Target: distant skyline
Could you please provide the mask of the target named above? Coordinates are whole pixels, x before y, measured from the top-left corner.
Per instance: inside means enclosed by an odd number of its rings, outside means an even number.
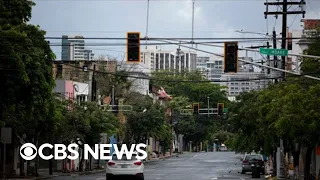
[[[60,37],[63,35],[81,35],[85,37],[125,37],[127,31],[140,31],[143,38],[146,34],[146,25],[147,1],[135,0],[65,0],[58,1],[54,0],[35,0],[36,5],[33,9],[31,23],[38,25],[47,32],[47,36]],[[229,0],[217,0],[207,1],[195,0],[195,17],[194,38],[207,37],[213,38],[262,37],[259,35],[237,33],[236,30],[264,33],[269,32],[275,27],[278,35],[281,30],[282,19],[280,15],[277,20],[270,15],[267,21],[264,17],[265,5],[263,0],[243,0],[239,1]],[[162,0],[154,1],[150,0],[149,26],[148,37],[187,37],[191,38],[192,26],[192,0],[172,1]],[[125,52],[125,46],[89,46],[88,49],[92,49],[97,57],[102,54],[109,55],[116,57],[123,56]],[[320,1],[316,0],[307,0],[307,13],[305,18],[320,18]],[[301,15],[288,15],[288,25],[290,29],[301,29]],[[87,44],[93,43],[98,44],[121,43],[125,44],[125,41],[90,40],[86,40]],[[197,47],[207,51],[218,53],[223,53],[223,49],[214,47],[200,46]],[[53,46],[52,48],[58,59],[61,59],[61,46]],[[244,46],[257,45],[262,45],[262,42],[258,43],[245,43],[239,44]],[[176,49],[178,46],[166,46],[166,49]],[[54,44],[61,43],[61,40],[50,40]],[[254,53],[253,57],[259,57],[259,54]],[[273,7],[269,7],[270,12]]]

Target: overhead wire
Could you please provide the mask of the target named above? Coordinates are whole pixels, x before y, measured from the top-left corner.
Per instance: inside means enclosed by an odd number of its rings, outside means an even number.
[[[221,38],[217,37],[216,38],[206,37],[197,38],[183,37],[163,37],[159,38],[153,37],[150,37],[146,38],[140,38],[140,40],[146,40],[150,41],[155,40],[153,41],[162,40],[168,40],[172,39],[179,40],[222,40],[267,40],[271,38],[248,38],[250,37],[245,38],[225,37]],[[74,37],[71,37],[71,36],[67,38],[54,36],[48,36],[44,38],[45,39],[52,40],[60,40],[64,39],[71,40],[126,40],[129,38],[121,37],[87,37],[79,36],[78,38]],[[283,38],[281,37],[277,37],[276,40],[280,40],[284,39],[288,40],[288,39],[292,40],[297,39],[297,40],[302,39],[318,39],[318,37],[307,37],[309,38],[301,37],[287,37]],[[10,38],[15,40],[16,41],[17,41],[16,37],[12,36],[0,36],[2,38]],[[43,39],[41,38],[38,39]]]

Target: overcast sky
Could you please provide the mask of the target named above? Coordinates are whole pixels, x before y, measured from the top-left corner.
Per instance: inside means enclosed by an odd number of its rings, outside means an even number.
[[[82,35],[86,37],[125,37],[127,31],[140,31],[143,38],[146,33],[147,0],[35,0],[36,5],[33,9],[31,24],[38,24],[43,29],[47,31],[47,36],[61,37],[62,34],[75,35]],[[202,38],[205,37],[211,38],[222,37],[226,38],[239,37],[262,37],[258,35],[235,33],[236,30],[265,33],[267,32],[271,33],[274,25],[279,35],[281,28],[281,15],[276,21],[273,16],[269,16],[267,21],[264,17],[264,12],[266,8],[264,4],[265,0],[195,0],[195,20],[194,37]],[[150,0],[149,30],[148,37],[191,37],[192,27],[192,0]],[[110,54],[114,56],[122,55],[126,47],[95,46],[89,48],[94,50],[96,54]],[[307,0],[307,11],[306,18],[320,18],[320,0]],[[288,20],[288,26],[292,29],[300,29],[302,24],[300,21],[303,15],[289,15]],[[222,53],[222,48],[198,46],[198,48],[208,50],[213,52]],[[118,41],[111,41],[101,40],[89,41],[88,39],[87,43],[121,43]],[[59,60],[61,53],[61,47],[52,47]],[[269,7],[269,11],[277,11],[277,7]],[[168,46],[163,48],[175,49],[178,47]],[[61,43],[61,40],[52,40],[53,43]],[[239,46],[250,46],[252,44],[242,44]],[[294,6],[289,9],[293,10],[297,7]]]

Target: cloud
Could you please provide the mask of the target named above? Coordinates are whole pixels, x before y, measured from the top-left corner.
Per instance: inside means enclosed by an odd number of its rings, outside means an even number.
[[[190,22],[192,19],[192,15],[193,5],[192,0],[190,0],[178,4],[181,4],[177,11],[177,15],[183,20],[187,22]],[[205,18],[204,17],[202,12],[202,8],[195,3],[194,12],[194,19],[198,21],[200,21]]]

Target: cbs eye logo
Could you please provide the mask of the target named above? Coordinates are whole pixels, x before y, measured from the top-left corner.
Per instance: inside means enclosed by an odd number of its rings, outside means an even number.
[[[37,153],[37,149],[36,146],[31,143],[25,143],[27,144],[23,144],[20,149],[20,156],[24,159],[28,161],[28,160],[32,160],[36,157]]]

